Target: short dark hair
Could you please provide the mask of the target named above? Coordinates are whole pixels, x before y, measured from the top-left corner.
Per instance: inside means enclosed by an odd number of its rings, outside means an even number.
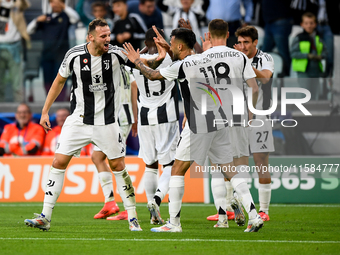
[[[96,27],[99,26],[101,27],[108,26],[108,24],[105,19],[95,18],[97,19],[92,20],[89,25],[88,28],[88,34],[94,31],[95,31]]]
[[[59,0],[63,3],[65,3],[65,0]],[[50,3],[52,0],[49,0]]]
[[[242,27],[238,28],[236,32],[235,33],[236,37],[240,36],[243,37],[249,37],[253,40],[252,41],[258,40],[258,33],[257,29],[253,26],[244,26],[246,27]]]
[[[311,12],[307,12],[303,14],[301,18],[301,22],[302,22],[304,17],[310,18],[314,19],[315,22],[317,22],[316,16],[312,13]]]
[[[228,23],[225,21],[221,19],[215,19],[211,21],[208,26],[209,31],[212,37],[216,37],[221,38],[227,37],[228,31]]]
[[[181,27],[173,30],[172,31],[170,37],[175,36],[175,37],[177,40],[181,40],[188,48],[193,49],[196,42],[196,37],[193,31],[189,29]]]
[[[157,0],[139,0],[140,5],[141,4],[145,4],[147,2],[154,2]]]
[[[126,4],[127,2],[127,0],[113,0],[112,3],[112,4],[120,2],[122,2]]]
[[[104,2],[98,1],[96,1],[91,4],[91,8],[92,10],[97,7],[101,7],[105,9],[106,9],[106,4]]]
[[[150,43],[154,42],[153,38],[158,36],[156,34],[153,29],[154,28],[151,28],[147,30],[145,34],[145,41],[146,43]],[[163,38],[165,38],[164,32],[159,28],[156,28]]]

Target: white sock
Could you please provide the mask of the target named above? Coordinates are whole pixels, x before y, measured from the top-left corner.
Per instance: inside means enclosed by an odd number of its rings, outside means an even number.
[[[231,206],[231,201],[233,197],[233,194],[234,190],[230,182],[231,181],[225,181],[226,191],[227,189],[226,203],[226,207],[227,211],[233,212],[233,210]]]
[[[239,174],[236,174],[230,181],[234,189],[237,193],[240,201],[248,214],[249,218],[249,219],[253,219],[256,217],[257,213],[253,199],[251,195],[248,187],[247,184],[243,178],[241,178]]]
[[[44,203],[42,213],[45,217],[46,219],[50,221],[52,215],[52,211],[61,192],[63,187],[64,177],[65,173],[65,169],[57,169],[53,167],[51,167],[48,178],[48,182],[46,186],[44,199]]]
[[[212,194],[214,199],[214,203],[217,211],[219,215],[219,221],[224,221],[226,218],[226,201],[227,191],[225,185],[224,178],[223,174],[219,172],[214,172],[216,173],[211,173],[212,177],[211,180],[211,184]]]
[[[123,202],[125,210],[127,210],[128,214],[128,217],[129,221],[134,218],[138,219],[137,218],[135,197],[134,188],[132,184],[131,179],[126,169],[126,167],[124,170],[120,171],[115,171],[113,172],[115,176],[118,190]]]
[[[163,172],[158,181],[158,186],[155,194],[154,197],[155,200],[158,205],[159,206],[161,202],[164,198],[167,193],[168,193],[169,189],[169,183],[171,175],[171,172],[172,166],[167,166],[163,168]]]
[[[271,198],[271,183],[267,184],[261,184],[260,182],[258,191],[259,195],[260,211],[262,211],[266,213],[268,216],[269,210],[269,206]]]
[[[156,169],[145,167],[144,180],[144,184],[145,192],[147,197],[147,201],[151,201],[152,200],[157,188],[157,184],[158,182],[157,177],[158,169]]]
[[[184,176],[171,176],[169,184],[169,205],[170,223],[177,225],[181,224],[180,223],[180,216],[182,200],[184,193]]]
[[[102,189],[105,199],[105,203],[112,201],[114,201],[114,193],[113,188],[112,173],[110,172],[99,172],[98,175],[99,179]]]

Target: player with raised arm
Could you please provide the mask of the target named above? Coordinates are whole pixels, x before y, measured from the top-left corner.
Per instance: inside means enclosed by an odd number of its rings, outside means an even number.
[[[51,106],[63,88],[68,77],[72,74],[73,85],[71,95],[71,114],[65,122],[60,136],[46,187],[43,209],[41,214],[36,214],[34,219],[26,219],[25,223],[29,226],[49,231],[53,208],[62,190],[63,186],[65,171],[72,157],[78,155],[82,147],[92,143],[96,145],[107,155],[110,167],[115,176],[118,189],[129,217],[129,227],[131,231],[142,231],[137,219],[135,195],[131,180],[126,168],[124,160],[125,145],[122,140],[115,114],[115,102],[119,100],[117,92],[120,80],[120,66],[127,62],[127,58],[118,47],[110,45],[110,29],[105,20],[95,19],[89,24],[88,35],[89,42],[72,48],[66,54],[57,75],[47,96],[42,112],[40,123],[48,133],[51,129],[48,112]]]
[[[126,53],[131,62],[135,64],[149,80],[178,80],[184,102],[185,113],[188,120],[181,134],[180,140],[176,151],[175,162],[172,169],[169,187],[169,205],[170,221],[160,227],[150,229],[154,232],[181,232],[180,215],[182,199],[184,192],[184,175],[194,160],[199,165],[203,165],[207,155],[213,163],[219,165],[224,171],[225,177],[229,178],[249,216],[248,226],[245,232],[256,232],[262,227],[263,222],[257,211],[246,183],[237,172],[232,170],[232,154],[227,125],[218,123],[214,125],[214,117],[218,119],[226,119],[226,109],[222,108],[223,99],[217,103],[208,101],[206,116],[201,113],[203,107],[200,101],[203,90],[196,88],[199,86],[206,87],[212,91],[221,86],[227,88],[228,84],[219,81],[235,77],[244,77],[248,84],[254,88],[253,95],[255,106],[257,98],[255,75],[253,71],[243,55],[236,51],[230,59],[228,64],[217,57],[225,54],[201,54],[193,55],[193,48],[196,41],[194,32],[184,28],[173,29],[171,36],[171,46],[167,45],[158,33],[156,43],[163,46],[165,51],[172,51],[174,64],[156,71],[145,66],[140,59],[139,53],[135,51],[130,44],[125,44]],[[208,26],[216,30],[218,36],[212,38],[212,47],[222,47],[221,42],[226,43],[227,31],[227,23],[222,20],[212,20]],[[225,24],[219,27],[220,23]]]
[[[259,180],[259,190],[258,188],[260,208],[259,214],[264,221],[269,221],[269,207],[271,196],[271,176],[268,170],[269,153],[275,151],[274,146],[271,122],[265,120],[270,119],[270,116],[253,115],[253,119],[262,120],[264,125],[260,127],[251,127],[249,130],[249,137],[250,149],[252,153],[255,164],[258,170]],[[272,80],[274,69],[274,61],[271,55],[263,52],[257,48],[258,38],[258,33],[255,27],[251,26],[247,26],[237,30],[236,34],[238,41],[234,48],[246,54],[252,63],[253,70],[254,70],[259,88],[259,94],[256,109],[261,110],[266,110],[270,108],[272,102],[271,99],[271,94]]]
[[[152,216],[150,222],[152,224],[163,224],[164,222],[161,217],[159,207],[163,199],[168,192],[172,166],[174,162],[176,147],[179,137],[179,128],[178,124],[179,116],[177,87],[174,81],[161,80],[163,81],[156,80],[152,81],[148,79],[137,69],[133,69],[133,73],[136,79],[139,93],[138,102],[138,135],[140,147],[138,156],[142,158],[146,165],[144,176],[144,185],[148,203],[148,208]],[[147,53],[140,55],[145,59],[153,58],[158,55],[158,50],[153,38],[158,36],[151,27],[145,34],[145,44],[148,49]],[[156,70],[165,67],[172,63],[171,57],[167,54],[161,65]],[[157,182],[158,164],[163,165],[163,173]],[[157,31],[164,37],[164,32],[157,27]]]

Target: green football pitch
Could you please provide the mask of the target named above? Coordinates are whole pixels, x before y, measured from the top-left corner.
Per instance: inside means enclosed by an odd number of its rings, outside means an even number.
[[[263,228],[258,233],[243,233],[245,227],[238,227],[235,222],[229,221],[230,228],[226,229],[219,229],[213,228],[214,223],[206,220],[207,215],[215,214],[215,209],[213,205],[195,204],[183,204],[181,215],[183,233],[154,233],[149,230],[155,226],[149,225],[149,213],[145,204],[137,204],[137,212],[143,232],[130,232],[127,221],[118,221],[96,220],[92,218],[101,208],[103,204],[93,203],[57,203],[54,210],[50,230],[46,232],[27,227],[24,223],[24,219],[33,217],[33,213],[41,213],[42,203],[0,203],[0,254],[102,254],[211,254],[297,254],[340,254],[340,205],[301,205],[275,204],[270,207],[270,221],[265,223]],[[168,205],[161,205],[161,212],[164,219],[168,217]],[[124,207],[119,203],[120,208]]]

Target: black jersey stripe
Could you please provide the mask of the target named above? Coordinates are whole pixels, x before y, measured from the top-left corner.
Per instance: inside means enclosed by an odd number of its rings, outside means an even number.
[[[129,105],[127,104],[123,104],[123,107],[127,118],[128,124],[132,124],[132,119],[131,114],[129,109]]]
[[[218,126],[214,125],[214,120],[216,119],[213,111],[207,111],[206,115],[205,115],[207,127],[207,131],[210,132],[216,131]]]
[[[113,82],[112,71],[112,55],[107,53],[106,53],[102,55],[102,64],[103,84],[106,84],[106,88],[108,88],[104,91],[105,95],[105,106],[104,113],[105,123],[106,125],[115,122],[115,108],[114,97],[115,91]]]
[[[82,69],[86,66],[90,67],[91,65],[91,55],[87,53],[80,56],[80,71],[81,81],[83,85],[84,108],[84,114],[83,119],[84,117],[83,123],[90,125],[94,125],[95,102],[94,97],[94,93],[90,91],[90,85],[92,85],[92,80],[91,71],[81,71],[81,68]]]
[[[179,101],[178,96],[178,85],[177,81],[176,81],[174,86],[171,92],[171,97],[174,101],[175,105],[175,108],[176,120],[179,120],[179,110],[178,99]]]
[[[149,125],[148,116],[149,108],[143,107],[142,105],[140,112],[140,117],[141,125]]]
[[[165,102],[162,106],[158,107],[157,112],[158,123],[160,124],[165,123],[169,122],[168,121],[167,111],[166,106],[167,106]]]

